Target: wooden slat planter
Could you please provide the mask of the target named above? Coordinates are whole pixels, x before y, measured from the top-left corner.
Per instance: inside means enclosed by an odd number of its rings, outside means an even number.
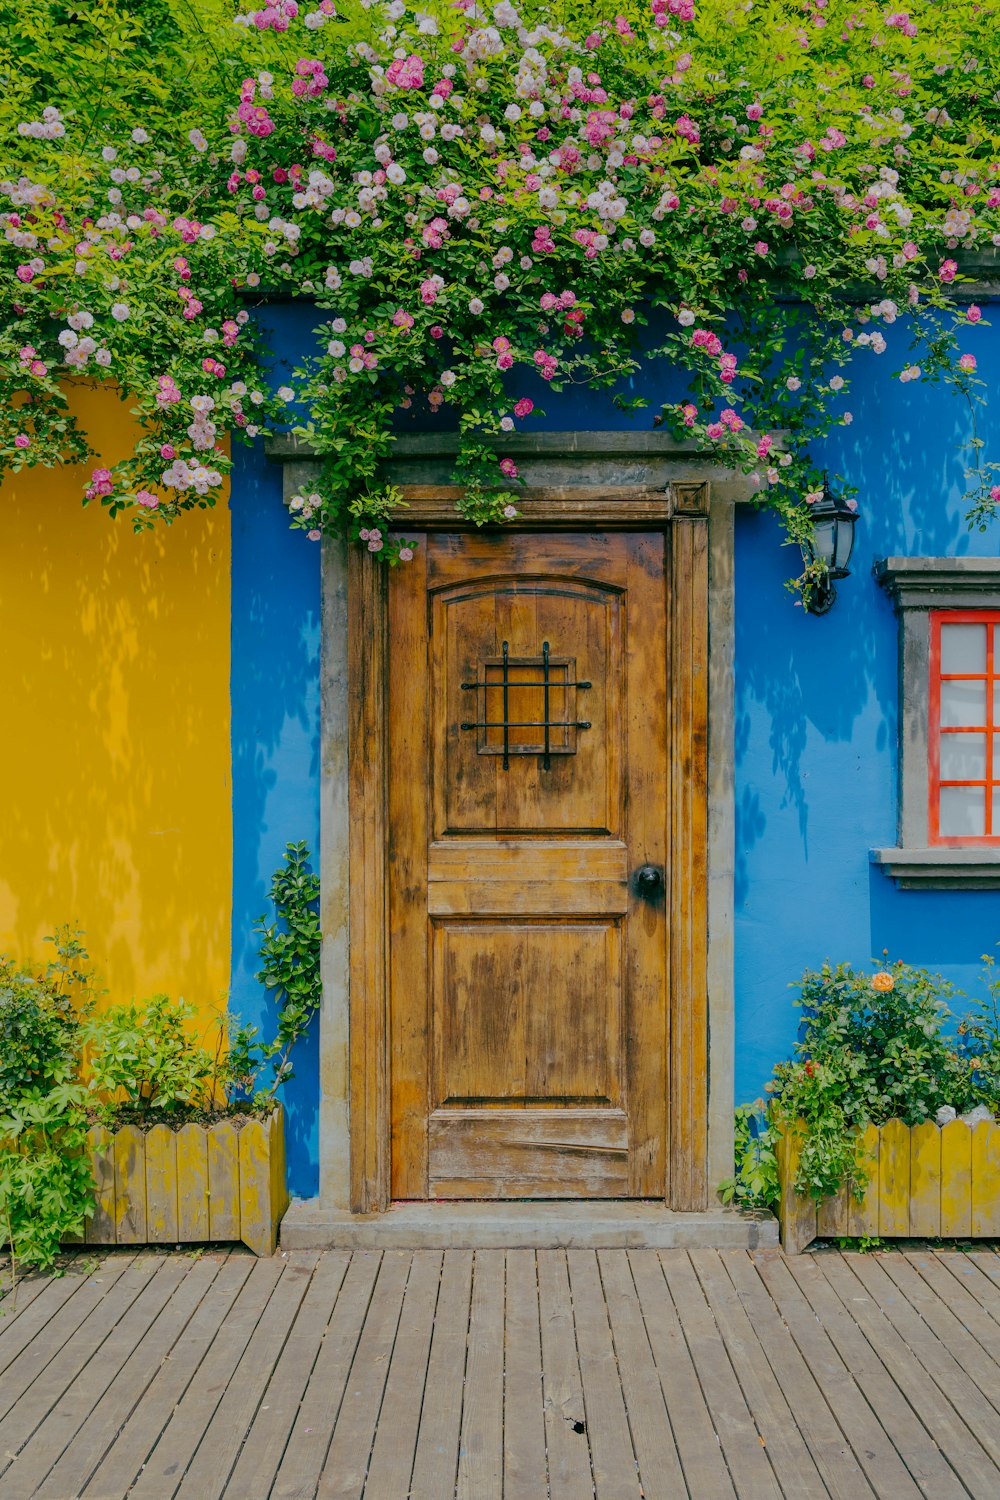
[[[283,1113],[280,1107],[265,1120],[253,1119],[239,1126],[224,1120],[208,1126],[190,1123],[176,1129],[160,1123],[145,1131],[128,1124],[113,1132],[101,1125],[91,1126],[88,1137],[95,1182],[95,1212],[87,1222],[85,1244],[172,1244],[205,1241],[241,1241],[260,1256],[274,1253],[279,1225],[288,1203],[285,1175]]]
[[[942,1127],[930,1121],[912,1127],[894,1119],[880,1127],[868,1126],[862,1142],[870,1163],[868,1185],[861,1200],[845,1191],[819,1203],[795,1190],[802,1139],[794,1130],[779,1138],[777,1154],[781,1189],[780,1224],[782,1245],[787,1254],[797,1254],[817,1237],[1000,1238],[1000,1124],[986,1121],[971,1128],[958,1119]]]

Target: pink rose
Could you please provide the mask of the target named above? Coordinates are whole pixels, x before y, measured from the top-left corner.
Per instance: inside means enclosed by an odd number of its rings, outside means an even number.
[[[958,362],[960,369],[967,373],[975,372],[977,366],[976,356],[970,353],[963,353],[960,357]]]
[[[529,398],[521,398],[515,404],[513,409],[515,415],[519,418],[523,418],[529,415],[534,410],[533,401]]]
[[[159,501],[157,497],[145,489],[137,491],[136,500],[139,505],[149,509],[154,509],[158,507]]]
[[[944,283],[950,283],[954,280],[957,270],[957,263],[951,259],[946,259],[941,265],[938,273],[940,281]]]
[[[981,320],[982,316],[981,308],[974,304],[968,308],[966,316],[969,323],[976,324]]]
[[[14,441],[15,446],[19,449],[27,449],[30,445],[30,439],[27,434],[20,433],[15,436]]]

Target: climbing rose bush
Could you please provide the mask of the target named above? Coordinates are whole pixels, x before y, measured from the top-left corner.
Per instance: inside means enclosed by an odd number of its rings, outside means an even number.
[[[216,502],[231,461],[226,436],[249,440],[280,427],[298,428],[326,458],[321,486],[290,499],[291,522],[311,538],[344,533],[391,561],[413,552],[393,531],[399,496],[380,476],[400,424],[419,416],[458,427],[460,509],[479,523],[515,518],[520,474],[497,437],[542,421],[547,388],[600,387],[626,412],[642,408],[627,379],[643,364],[646,389],[664,391],[644,417],[745,470],[794,541],[806,536],[823,481],[809,450],[835,426],[850,422],[849,380],[856,361],[886,360],[901,382],[944,381],[974,409],[984,400],[975,353],[982,311],[962,296],[963,264],[1000,244],[1000,137],[995,52],[1000,26],[996,4],[916,2],[904,11],[862,0],[649,0],[609,15],[578,5],[278,0],[244,12],[219,0],[105,0],[82,9],[63,0],[0,0],[4,54],[0,372],[0,460],[11,468],[85,458],[88,445],[66,409],[67,378],[110,381],[130,396],[142,432],[133,452],[113,467],[94,466],[85,495],[142,529]],[[274,373],[256,306],[279,296],[309,299],[317,335],[299,370]],[[969,460],[969,522],[985,526],[1000,505],[999,466],[974,437]]]

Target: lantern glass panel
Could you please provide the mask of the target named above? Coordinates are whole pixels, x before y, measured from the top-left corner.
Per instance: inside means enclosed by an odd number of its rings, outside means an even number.
[[[838,520],[837,551],[835,561],[836,567],[846,572],[849,566],[850,559],[853,548],[855,532],[855,524],[853,520]]]
[[[812,543],[812,548],[815,559],[831,569],[835,560],[837,536],[837,521],[833,518],[818,520],[815,525],[814,536]]]

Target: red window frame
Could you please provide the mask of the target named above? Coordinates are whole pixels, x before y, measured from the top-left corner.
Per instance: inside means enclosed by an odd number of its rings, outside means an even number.
[[[1000,677],[1000,651],[996,650],[1000,611],[994,610],[936,610],[930,612],[930,682],[928,739],[929,777],[929,842],[934,845],[957,846],[1000,846],[1000,816],[993,818],[993,788],[999,785],[993,773],[994,732],[1000,733],[1000,723],[995,722],[995,686]],[[944,786],[982,786],[985,794],[985,833],[981,835],[944,836],[939,833],[940,794],[942,785],[940,774],[940,744],[943,733],[981,731],[986,737],[985,779],[981,780],[945,781]],[[941,681],[983,681],[983,673],[941,673],[941,627],[953,624],[982,624],[996,628],[987,630],[986,671],[986,721],[984,725],[958,725],[943,727],[940,722]]]

